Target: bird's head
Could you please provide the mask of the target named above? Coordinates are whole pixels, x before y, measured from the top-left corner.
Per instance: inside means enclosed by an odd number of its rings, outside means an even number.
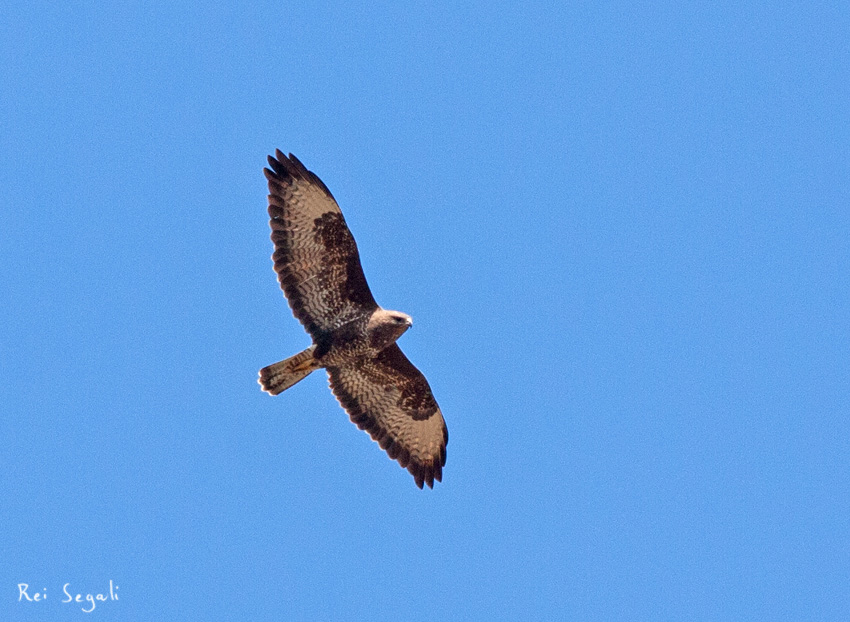
[[[367,330],[369,332],[371,344],[378,349],[382,349],[396,341],[412,324],[412,318],[408,315],[402,312],[380,309],[375,311],[370,319]]]

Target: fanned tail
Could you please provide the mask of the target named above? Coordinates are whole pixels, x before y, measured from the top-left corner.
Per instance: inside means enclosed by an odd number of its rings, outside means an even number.
[[[276,395],[291,387],[308,376],[311,372],[317,370],[319,366],[313,356],[315,344],[305,350],[285,360],[270,365],[260,370],[258,381],[264,391],[272,395]]]

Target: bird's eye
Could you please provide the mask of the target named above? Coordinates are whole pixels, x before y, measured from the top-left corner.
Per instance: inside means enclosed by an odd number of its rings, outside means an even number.
[[[395,320],[398,323],[404,323],[405,321],[405,319],[403,317],[397,316],[396,315]]]

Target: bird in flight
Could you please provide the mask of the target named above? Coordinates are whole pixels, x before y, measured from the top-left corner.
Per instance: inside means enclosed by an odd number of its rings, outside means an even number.
[[[373,297],[362,270],[357,246],[335,199],[323,182],[291,153],[288,157],[278,150],[264,170],[269,190],[268,200],[274,268],[293,313],[312,338],[312,345],[298,354],[259,370],[259,383],[265,392],[276,396],[321,367],[329,376],[330,388],[351,419],[361,429],[366,430],[387,454],[410,472],[419,488],[442,480],[442,469],[446,462],[447,429],[439,407],[423,374],[409,361],[395,341],[413,324],[410,315],[381,308]]]

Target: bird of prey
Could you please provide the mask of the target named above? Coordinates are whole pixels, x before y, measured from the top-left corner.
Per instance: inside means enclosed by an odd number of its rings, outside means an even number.
[[[269,190],[268,200],[274,268],[293,313],[312,338],[312,345],[298,354],[259,370],[259,383],[264,391],[276,396],[321,367],[327,371],[332,391],[355,425],[368,432],[374,441],[412,474],[419,489],[442,479],[442,469],[446,461],[447,429],[440,409],[424,376],[405,356],[395,341],[413,324],[410,315],[381,308],[374,299],[363,273],[356,244],[337,203],[324,183],[291,153],[288,157],[278,150],[264,170]]]

